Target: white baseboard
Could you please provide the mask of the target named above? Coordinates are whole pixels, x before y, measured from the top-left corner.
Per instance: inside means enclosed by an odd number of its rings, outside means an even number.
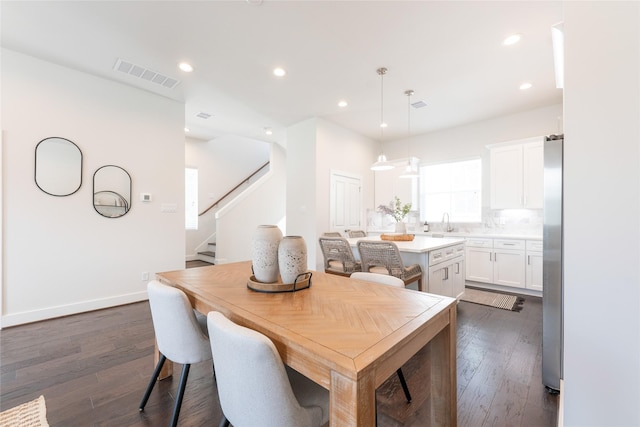
[[[147,300],[148,296],[146,291],[139,292],[100,299],[85,301],[77,303],[52,307],[48,307],[43,309],[4,315],[0,318],[0,329],[55,318],[122,305]]]

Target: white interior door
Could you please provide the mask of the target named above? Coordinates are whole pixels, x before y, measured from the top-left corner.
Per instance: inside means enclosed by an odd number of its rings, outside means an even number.
[[[362,203],[361,196],[361,178],[357,176],[351,175],[341,172],[331,171],[330,206],[330,225],[331,231],[337,231],[344,232],[345,230],[362,229],[361,220]]]

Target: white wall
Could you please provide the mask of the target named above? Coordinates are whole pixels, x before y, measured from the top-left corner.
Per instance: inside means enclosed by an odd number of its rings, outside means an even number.
[[[328,205],[320,208],[317,204],[318,191],[317,182],[319,178],[317,157],[318,151],[318,138],[317,134],[318,118],[312,118],[296,124],[287,128],[287,157],[286,172],[287,191],[286,208],[287,224],[286,235],[299,235],[303,237],[307,246],[307,261],[310,269],[315,269],[315,260],[317,256],[317,223],[320,216],[325,216],[324,210],[328,210]]]
[[[185,159],[187,167],[194,167],[198,169],[199,212],[203,211],[219,199],[263,165],[269,161],[270,151],[270,144],[262,141],[231,135],[227,135],[208,141],[191,138],[185,139]],[[196,257],[196,247],[207,240],[216,229],[215,212],[222,206],[218,207],[199,217],[198,230],[186,230],[186,257]]]
[[[2,93],[1,104],[4,151],[3,156],[4,179],[3,190],[4,219],[2,240],[4,247],[2,295],[2,327],[146,299],[146,282],[141,280],[141,274],[184,268],[184,105],[168,99],[3,49],[2,54]],[[65,137],[76,143],[83,152],[82,187],[69,197],[53,197],[39,190],[34,181],[34,148],[39,141],[50,136]],[[121,218],[111,219],[100,216],[92,207],[92,177],[96,169],[109,164],[121,166],[131,174],[133,198],[131,211]],[[177,204],[177,213],[160,213],[162,203]],[[140,192],[152,192],[153,202],[144,204],[139,201]]]
[[[224,263],[251,260],[251,240],[258,225],[267,224],[281,225],[285,217],[287,192],[286,171],[286,162],[287,154],[281,146],[275,143],[271,145],[270,163],[270,170],[248,189],[231,201],[216,213],[217,221],[216,242],[216,263]],[[282,228],[283,234],[287,231]]]
[[[323,259],[318,243],[318,237],[324,232],[330,230],[330,220],[329,203],[331,171],[338,171],[361,177],[363,209],[361,220],[364,228],[366,207],[373,205],[374,184],[374,174],[369,168],[375,158],[376,142],[327,120],[319,118],[313,118],[289,127],[287,131],[287,145],[288,149],[287,166],[287,220],[288,234],[303,235],[308,246],[308,263],[310,269],[323,270]]]
[[[565,73],[564,251],[564,425],[569,426],[640,426],[640,80],[640,4],[636,2],[565,2]]]

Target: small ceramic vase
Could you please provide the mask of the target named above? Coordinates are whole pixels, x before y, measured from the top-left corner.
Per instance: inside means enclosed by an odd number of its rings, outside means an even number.
[[[397,221],[395,225],[395,233],[404,234],[406,234],[406,225],[404,222],[400,221]]]
[[[278,260],[281,279],[283,284],[293,284],[298,275],[307,272],[307,246],[302,236],[285,236],[280,242],[278,250]]]
[[[259,225],[252,239],[252,260],[253,272],[256,280],[263,283],[272,283],[277,282],[279,270],[278,265],[278,249],[282,236],[281,230],[276,225]]]

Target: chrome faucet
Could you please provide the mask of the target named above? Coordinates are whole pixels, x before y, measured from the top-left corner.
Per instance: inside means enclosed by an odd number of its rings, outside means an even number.
[[[443,215],[442,222],[445,223],[445,215],[446,217],[446,232],[451,232],[453,231],[453,227],[450,224],[449,216],[448,212],[445,212]]]

